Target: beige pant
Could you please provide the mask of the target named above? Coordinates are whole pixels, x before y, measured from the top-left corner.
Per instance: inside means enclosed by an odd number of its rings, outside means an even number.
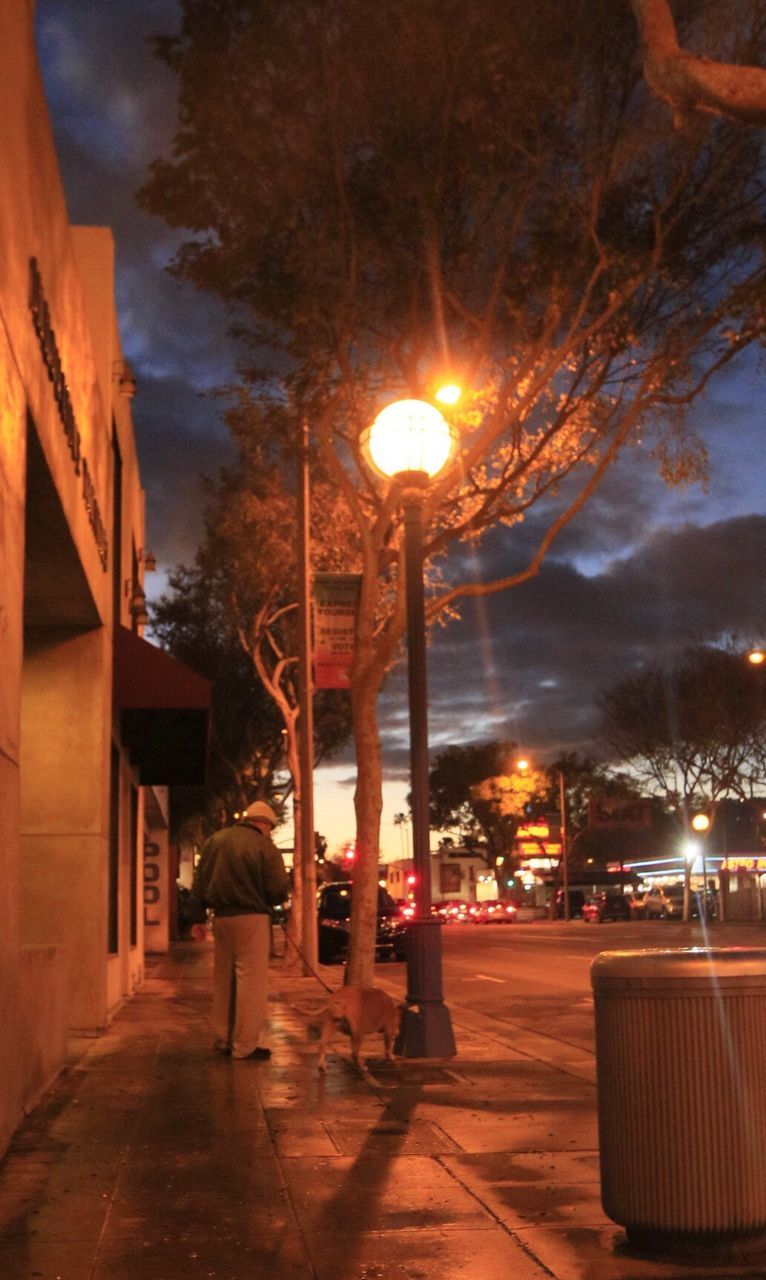
[[[259,1038],[267,1018],[267,988],[271,925],[270,917],[262,914],[246,914],[235,916],[216,916],[214,922],[213,1024],[217,1041],[231,1047],[232,1058],[247,1057],[259,1045]]]

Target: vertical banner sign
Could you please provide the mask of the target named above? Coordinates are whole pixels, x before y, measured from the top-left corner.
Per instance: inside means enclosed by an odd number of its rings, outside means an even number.
[[[359,574],[329,573],[317,573],[313,580],[314,660],[314,683],[316,688],[333,689],[345,689],[349,687],[349,672],[353,655],[354,629],[361,580]]]

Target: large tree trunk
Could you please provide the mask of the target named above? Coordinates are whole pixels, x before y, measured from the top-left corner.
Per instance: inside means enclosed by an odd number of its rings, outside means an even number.
[[[683,124],[691,113],[699,111],[707,112],[750,125],[766,125],[766,69],[755,67],[726,64],[691,55],[679,47],[674,20],[668,0],[631,0],[644,49],[644,75],[649,88],[672,107],[676,124]]]
[[[377,891],[382,803],[382,772],[380,744],[377,720],[377,699],[380,681],[373,672],[367,671],[354,690],[352,696],[353,725],[357,765],[355,800],[357,843],[353,875],[354,889],[350,944],[346,980],[351,985],[372,986],[374,977],[375,940],[377,925]]]
[[[303,853],[300,840],[301,775],[298,765],[298,754],[295,718],[286,718],[287,756],[288,769],[293,780],[294,845],[290,919],[287,925],[287,936],[284,957],[284,965],[291,972],[304,975],[308,972],[302,959],[303,945],[303,907],[304,881],[302,872],[303,866]]]

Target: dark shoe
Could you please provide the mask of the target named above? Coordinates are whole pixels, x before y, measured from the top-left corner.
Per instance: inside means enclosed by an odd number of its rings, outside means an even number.
[[[261,1047],[257,1047],[248,1055],[244,1055],[243,1060],[267,1061],[272,1057],[270,1048]]]

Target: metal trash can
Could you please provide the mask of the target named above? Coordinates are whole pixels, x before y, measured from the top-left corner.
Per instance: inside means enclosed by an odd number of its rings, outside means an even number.
[[[608,1216],[626,1229],[630,1247],[653,1253],[738,1259],[766,1249],[766,949],[695,948],[602,953],[592,962],[591,975],[595,1004],[599,1132],[602,1205]]]

